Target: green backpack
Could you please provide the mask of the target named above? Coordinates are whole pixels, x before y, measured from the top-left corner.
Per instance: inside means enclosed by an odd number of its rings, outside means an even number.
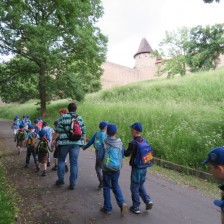
[[[49,149],[48,143],[45,139],[44,141],[40,141],[37,147],[37,153],[48,153]]]
[[[17,134],[17,140],[20,141],[24,141],[26,137],[26,135],[25,131],[21,131],[19,130]]]

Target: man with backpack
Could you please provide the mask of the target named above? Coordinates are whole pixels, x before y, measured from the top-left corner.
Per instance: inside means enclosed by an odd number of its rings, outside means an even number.
[[[146,210],[148,210],[152,209],[153,205],[151,198],[148,194],[144,185],[146,178],[147,172],[147,168],[151,166],[153,157],[152,156],[152,150],[150,146],[145,139],[141,137],[141,134],[143,130],[142,124],[138,122],[137,122],[130,126],[133,139],[129,144],[128,148],[125,152],[125,156],[127,157],[131,155],[131,158],[129,163],[132,168],[131,177],[131,189],[133,205],[129,210],[135,214],[140,214],[140,196],[146,205]]]
[[[19,129],[16,134],[15,138],[16,146],[18,150],[18,155],[20,155],[21,151],[22,147],[23,149],[25,139],[26,137],[26,130],[25,132],[24,127],[21,123],[21,125],[19,125]]]
[[[102,121],[101,123],[100,121],[99,127],[100,131],[96,132],[91,139],[83,148],[83,150],[85,150],[91,146],[93,144],[95,149],[96,159],[95,168],[99,182],[99,189],[103,188],[103,177],[102,172],[101,163],[103,156],[103,145],[104,141],[107,136],[106,131],[107,131],[107,127],[108,123],[104,121]]]
[[[58,176],[58,180],[56,181],[56,185],[59,186],[64,184],[65,166],[65,161],[67,154],[69,154],[70,164],[70,182],[69,189],[74,190],[76,182],[78,175],[78,159],[80,148],[85,145],[86,139],[86,129],[84,121],[81,116],[76,114],[77,107],[75,103],[70,103],[68,106],[69,113],[62,115],[55,132],[52,143],[52,147],[55,147],[57,141],[58,149],[58,168],[57,172]]]
[[[104,205],[102,209],[101,207],[101,212],[109,216],[112,212],[112,206],[110,196],[110,190],[112,190],[115,196],[117,203],[121,210],[121,214],[124,215],[127,213],[128,209],[127,204],[126,204],[124,199],[118,182],[120,174],[120,171],[122,167],[122,162],[124,155],[124,149],[123,144],[120,138],[116,138],[117,129],[116,125],[112,124],[108,124],[107,129],[107,133],[108,137],[105,140],[103,146],[104,152],[102,164],[103,174],[103,187]]]

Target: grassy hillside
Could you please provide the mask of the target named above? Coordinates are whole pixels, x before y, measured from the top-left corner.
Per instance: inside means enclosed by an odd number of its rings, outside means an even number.
[[[196,74],[168,80],[162,80],[146,81],[96,93],[87,96],[85,102],[79,105],[78,113],[85,118],[88,130],[88,138],[97,130],[98,122],[102,120],[106,120],[116,123],[119,128],[119,135],[126,145],[130,139],[129,129],[129,125],[136,121],[142,122],[144,126],[144,131],[143,136],[146,137],[154,149],[156,156],[161,158],[192,167],[200,168],[200,163],[211,148],[218,145],[224,145],[224,111],[223,107],[224,99],[224,70],[222,70]],[[38,117],[38,111],[34,110],[34,102],[29,102],[29,104],[8,106],[0,109],[0,116],[6,118],[10,118],[14,115],[30,114],[34,117]],[[58,116],[57,109],[66,105],[67,101],[57,101],[49,107],[50,117],[48,118],[51,122]]]

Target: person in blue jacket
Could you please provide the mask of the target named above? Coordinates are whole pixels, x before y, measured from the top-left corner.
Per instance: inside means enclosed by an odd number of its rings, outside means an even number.
[[[96,157],[95,168],[96,172],[99,182],[99,187],[97,188],[102,189],[103,187],[103,177],[101,163],[103,155],[102,146],[102,145],[104,141],[107,136],[107,134],[106,134],[108,122],[102,121],[101,123],[100,121],[99,127],[100,131],[98,131],[94,134],[90,140],[83,148],[84,151],[92,145],[94,145]]]

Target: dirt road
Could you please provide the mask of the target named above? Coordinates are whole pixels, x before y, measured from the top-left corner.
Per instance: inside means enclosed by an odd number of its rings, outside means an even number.
[[[35,167],[31,159],[30,169],[24,169],[25,151],[19,156],[16,155],[16,149],[13,141],[9,123],[5,121],[0,121],[0,128],[1,142],[4,142],[2,161],[7,161],[7,172],[12,185],[23,199],[19,202],[21,209],[20,216],[17,223],[76,224],[124,224],[200,224],[219,224],[220,222],[218,209],[212,204],[213,199],[202,194],[200,191],[183,186],[177,185],[154,174],[150,174],[146,184],[155,204],[153,208],[149,213],[144,211],[144,205],[141,206],[142,212],[139,216],[130,213],[125,217],[121,218],[119,209],[116,204],[113,197],[114,210],[112,216],[106,216],[99,211],[102,206],[103,199],[102,192],[97,190],[98,184],[94,168],[94,153],[90,151],[81,152],[79,162],[80,169],[78,182],[76,190],[72,191],[67,189],[69,182],[67,173],[66,178],[66,183],[63,187],[59,187],[54,186],[55,180],[57,179],[56,172],[50,170],[45,178],[35,173]],[[131,197],[129,184],[130,168],[126,163],[121,171],[120,184],[128,205],[131,205]]]

